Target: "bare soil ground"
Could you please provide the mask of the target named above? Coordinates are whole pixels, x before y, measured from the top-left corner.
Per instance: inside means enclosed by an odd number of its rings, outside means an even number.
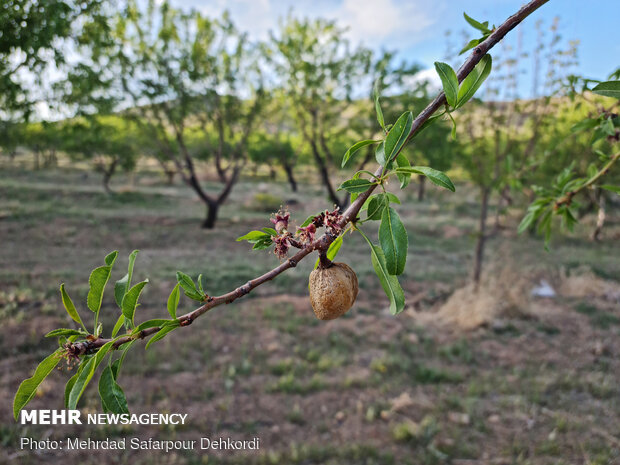
[[[145,351],[141,345],[130,352],[120,379],[133,412],[188,412],[184,427],[21,426],[12,421],[11,404],[16,388],[56,343],[41,336],[53,328],[72,325],[61,305],[57,286],[63,281],[86,319],[87,276],[111,249],[121,251],[112,279],[122,277],[130,251],[140,249],[134,279],[151,278],[138,311],[140,319],[166,316],[165,303],[177,269],[195,276],[204,272],[208,293],[215,294],[231,289],[278,264],[274,254],[249,251],[248,245],[233,240],[249,230],[266,226],[274,204],[287,203],[298,223],[328,204],[319,185],[304,185],[300,194],[290,194],[285,184],[244,180],[223,209],[217,230],[201,231],[202,206],[185,186],[167,187],[148,174],[116,181],[116,195],[103,195],[94,174],[5,170],[0,176],[0,430],[0,463],[41,464],[434,464],[620,464],[620,295],[613,294],[620,279],[620,221],[613,214],[600,245],[587,241],[589,218],[572,236],[558,236],[547,254],[539,238],[515,235],[516,213],[509,211],[501,217],[504,226],[489,243],[489,261],[535,284],[545,277],[560,294],[554,298],[522,298],[529,311],[494,315],[481,326],[465,330],[438,317],[452,292],[466,284],[472,254],[476,209],[475,196],[463,185],[458,196],[432,189],[424,203],[414,200],[414,192],[403,193],[401,213],[409,232],[411,252],[402,281],[410,305],[399,317],[391,316],[370,262],[366,244],[357,237],[347,237],[339,257],[357,270],[361,292],[355,307],[342,319],[326,323],[315,320],[307,296],[307,277],[314,261],[309,260],[235,304],[218,308]],[[18,449],[22,435],[39,439],[64,437],[188,439],[227,437],[242,439],[260,438],[260,452],[59,452],[32,453]],[[64,384],[70,375],[65,369],[50,376],[32,401],[31,408],[62,408]],[[108,290],[101,315],[108,333],[119,312]],[[93,382],[81,403],[84,411],[102,411]],[[180,312],[192,309],[192,302],[182,298]],[[569,281],[566,275],[589,277]]]

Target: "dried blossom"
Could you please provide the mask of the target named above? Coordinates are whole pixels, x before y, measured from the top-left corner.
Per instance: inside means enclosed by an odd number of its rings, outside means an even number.
[[[290,217],[290,213],[280,210],[275,214],[275,218],[271,218],[271,222],[275,225],[274,228],[278,234],[280,234],[287,230]]]
[[[316,226],[312,223],[307,226],[299,228],[296,234],[299,239],[302,243],[307,244],[313,242],[315,238]]]
[[[284,235],[285,236],[276,236],[274,239],[275,247],[274,252],[281,260],[286,258],[288,250],[290,246],[289,239],[288,241],[288,236]]]
[[[329,229],[332,233],[337,234],[341,233],[342,227],[340,223],[342,219],[342,216],[339,211],[338,206],[331,212],[325,211],[324,216],[324,221],[325,227]]]

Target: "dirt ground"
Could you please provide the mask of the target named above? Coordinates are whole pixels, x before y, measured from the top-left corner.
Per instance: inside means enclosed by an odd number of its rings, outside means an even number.
[[[370,261],[367,245],[357,236],[347,237],[339,256],[357,271],[361,291],[354,308],[338,321],[316,321],[307,298],[307,278],[314,260],[308,260],[232,305],[219,307],[144,351],[144,344],[131,350],[119,379],[133,412],[188,412],[188,423],[182,427],[22,426],[12,420],[12,398],[18,386],[56,343],[41,336],[53,328],[72,326],[62,307],[58,287],[63,281],[84,318],[90,316],[85,304],[89,273],[111,249],[121,252],[111,280],[122,277],[130,251],[140,249],[133,281],[149,277],[136,320],[167,316],[165,301],[174,284],[176,270],[204,275],[208,294],[228,291],[278,264],[275,256],[267,252],[250,252],[248,245],[233,240],[251,229],[269,226],[269,212],[284,202],[298,223],[327,205],[320,185],[303,185],[300,193],[292,194],[284,183],[243,180],[224,209],[216,231],[200,230],[203,208],[184,185],[166,186],[152,173],[116,180],[114,196],[104,195],[96,175],[75,171],[30,172],[6,169],[0,172],[0,392],[0,463],[103,464],[620,464],[620,219],[612,214],[601,244],[588,241],[589,217],[571,236],[557,235],[548,253],[538,237],[516,235],[517,211],[501,212],[500,228],[488,245],[489,280],[500,275],[502,283],[486,286],[494,306],[520,283],[514,303],[466,330],[442,317],[451,293],[467,284],[472,255],[477,208],[474,192],[458,184],[459,196],[431,188],[427,200],[418,203],[412,190],[402,194],[400,212],[410,234],[410,254],[402,281],[409,305],[400,316],[391,316]],[[18,448],[21,436],[38,439],[76,437],[95,439],[133,437],[173,440],[208,438],[260,439],[260,451],[187,452],[99,451],[29,452]],[[71,375],[65,368],[52,374],[39,390],[30,408],[62,408],[64,384]],[[101,318],[107,335],[119,312],[110,289],[105,296]],[[79,406],[85,412],[101,412],[94,379]],[[534,287],[544,278],[556,292],[556,297],[531,298],[527,283]],[[179,313],[193,309],[190,299],[182,298]],[[376,238],[376,228],[369,224],[365,229]]]

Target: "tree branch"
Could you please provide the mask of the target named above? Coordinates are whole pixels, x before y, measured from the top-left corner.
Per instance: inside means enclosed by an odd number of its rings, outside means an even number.
[[[225,294],[215,297],[209,297],[203,305],[190,312],[178,317],[181,326],[188,326],[197,318],[206,313],[213,308],[223,304],[228,304],[246,295],[254,289],[264,283],[273,279],[283,272],[295,266],[303,259],[313,251],[326,251],[329,245],[339,236],[327,233],[322,236],[273,269],[264,274]],[[476,47],[457,73],[459,83],[469,74],[487,52],[495,45],[511,30],[537,9],[550,0],[532,0],[504,22],[483,42]],[[415,119],[408,137],[408,142],[418,132],[426,121],[447,102],[442,91]],[[343,230],[348,223],[355,222],[362,206],[377,186],[374,185],[356,198],[343,213],[340,224]],[[124,344],[133,340],[145,338],[160,331],[159,327],[145,329],[133,335],[122,336],[115,340],[114,348],[118,348]],[[102,346],[111,339],[99,338],[95,340],[79,343],[72,345],[82,353],[87,353]],[[383,167],[379,167],[374,175],[381,176]],[[394,158],[399,154],[395,153]]]

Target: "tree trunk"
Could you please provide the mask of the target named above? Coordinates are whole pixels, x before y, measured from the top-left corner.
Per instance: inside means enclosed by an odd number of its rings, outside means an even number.
[[[34,153],[34,170],[39,170],[40,168],[40,154],[39,150],[35,150]]]
[[[423,201],[425,196],[425,184],[426,176],[422,175],[419,175],[418,178],[419,183],[418,186],[418,201]]]
[[[268,165],[269,169],[269,176],[272,181],[276,179],[276,172],[274,166],[270,164]]]
[[[331,184],[329,177],[329,172],[326,165],[325,161],[318,151],[315,141],[311,141],[311,146],[313,155],[318,168],[321,179],[328,192],[329,199],[338,207],[343,210],[347,203],[347,196],[344,201],[341,201],[336,194],[336,192]]]
[[[483,259],[484,257],[484,248],[487,237],[486,232],[486,223],[488,211],[488,207],[490,192],[488,188],[483,188],[481,191],[481,203],[479,221],[478,234],[474,258],[473,279],[476,292],[478,289],[481,276]]]
[[[167,180],[167,185],[172,186],[174,183],[174,179],[176,172],[173,170],[166,170],[165,173]]]
[[[600,241],[600,236],[605,223],[606,217],[605,200],[605,196],[601,193],[599,193],[598,204],[598,210],[597,221],[596,226],[592,234],[592,241]]]
[[[295,178],[294,177],[292,166],[287,162],[283,162],[282,165],[284,169],[289,183],[293,192],[297,192],[297,183]]]
[[[103,185],[104,189],[107,194],[111,194],[113,193],[109,185],[111,179],[116,170],[117,165],[119,160],[115,158],[111,162],[107,167],[103,163]]]
[[[207,214],[205,219],[202,224],[202,227],[206,229],[213,229],[215,225],[220,205],[217,201],[212,201],[207,203]]]

